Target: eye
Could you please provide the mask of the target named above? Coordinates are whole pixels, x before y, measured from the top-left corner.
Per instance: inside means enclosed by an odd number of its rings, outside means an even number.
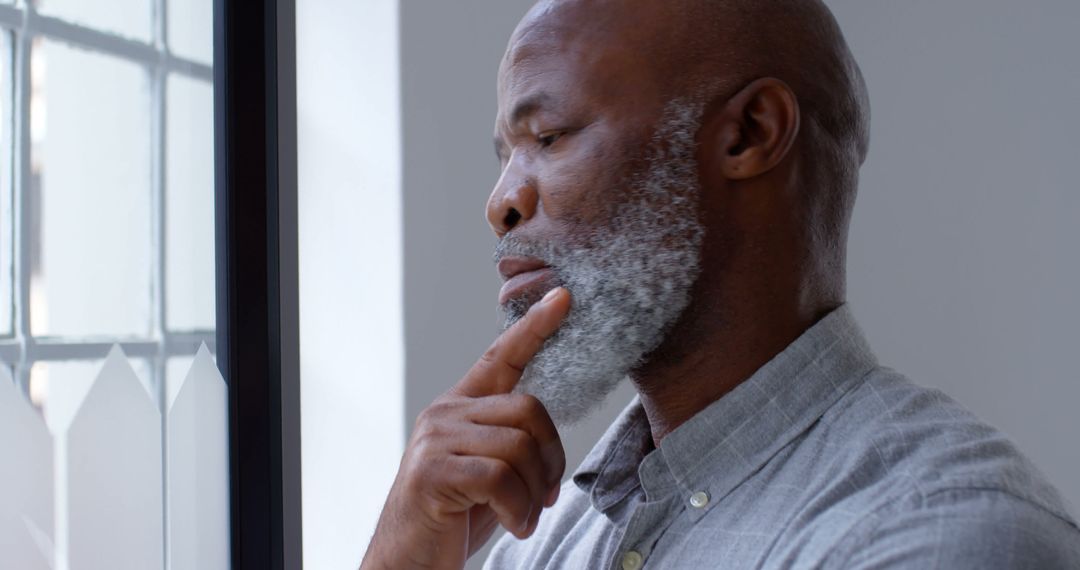
[[[537,137],[537,139],[541,147],[546,148],[551,146],[561,138],[566,133],[562,131],[552,131],[548,132],[542,133]]]

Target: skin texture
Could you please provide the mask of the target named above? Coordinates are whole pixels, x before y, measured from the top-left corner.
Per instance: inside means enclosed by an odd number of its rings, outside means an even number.
[[[690,97],[701,101],[705,110],[696,139],[700,186],[699,220],[705,229],[698,277],[691,289],[689,305],[653,352],[630,374],[647,414],[655,443],[754,373],[814,323],[844,301],[847,226],[868,141],[868,109],[863,81],[831,16],[819,0],[556,0],[538,3],[515,30],[499,70],[495,142],[503,170],[487,204],[487,219],[498,238],[512,234],[532,241],[573,241],[611,224],[628,178],[641,169],[645,149],[669,100]],[[465,378],[419,417],[362,568],[460,568],[500,524],[521,539],[532,534],[542,509],[553,504],[566,462],[549,414],[534,397],[511,393],[524,368],[570,309],[570,296],[559,288],[553,298],[535,304],[526,316],[501,335]]]

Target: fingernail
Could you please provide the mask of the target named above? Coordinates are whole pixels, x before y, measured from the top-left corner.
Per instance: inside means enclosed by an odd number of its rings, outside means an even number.
[[[561,288],[557,287],[548,292],[542,299],[540,304],[546,304],[553,300],[558,294]]]

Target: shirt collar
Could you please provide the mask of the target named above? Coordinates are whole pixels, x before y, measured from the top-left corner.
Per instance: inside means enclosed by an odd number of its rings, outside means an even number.
[[[664,438],[658,450],[653,450],[649,425],[643,409],[636,397],[614,422],[575,473],[573,481],[590,496],[594,507],[605,513],[640,486],[650,500],[679,490],[687,501],[694,493],[707,492],[710,507],[690,510],[700,517],[824,414],[844,393],[855,387],[877,362],[846,304],[827,315],[735,389],[713,403]]]

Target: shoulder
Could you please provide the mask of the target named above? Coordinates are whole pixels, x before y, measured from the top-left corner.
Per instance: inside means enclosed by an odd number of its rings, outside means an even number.
[[[872,487],[885,502],[909,491],[930,495],[938,491],[969,488],[999,491],[1029,502],[1066,520],[1071,520],[1060,496],[1040,472],[1003,433],[982,421],[941,391],[920,386],[893,370],[878,367],[868,375],[860,386],[850,392],[822,417],[819,428],[824,431],[823,439],[845,442],[834,458],[859,480],[861,487]]]
[[[939,489],[929,494],[912,492],[889,503],[864,517],[832,551],[824,567],[843,568],[978,568],[983,569],[1030,568],[1080,568],[1080,530],[1070,521],[1024,498],[999,489],[958,487]]]
[[[1080,532],[1055,489],[1005,435],[983,422],[940,391],[921,387],[894,371],[881,367],[869,373],[862,384],[844,396],[821,420],[819,427],[825,440],[845,442],[832,457],[857,500],[842,501],[854,508],[840,526],[825,531],[836,540],[831,556],[841,561],[836,567],[893,567],[892,561],[903,567],[1010,568],[1015,567],[1080,568]]]

